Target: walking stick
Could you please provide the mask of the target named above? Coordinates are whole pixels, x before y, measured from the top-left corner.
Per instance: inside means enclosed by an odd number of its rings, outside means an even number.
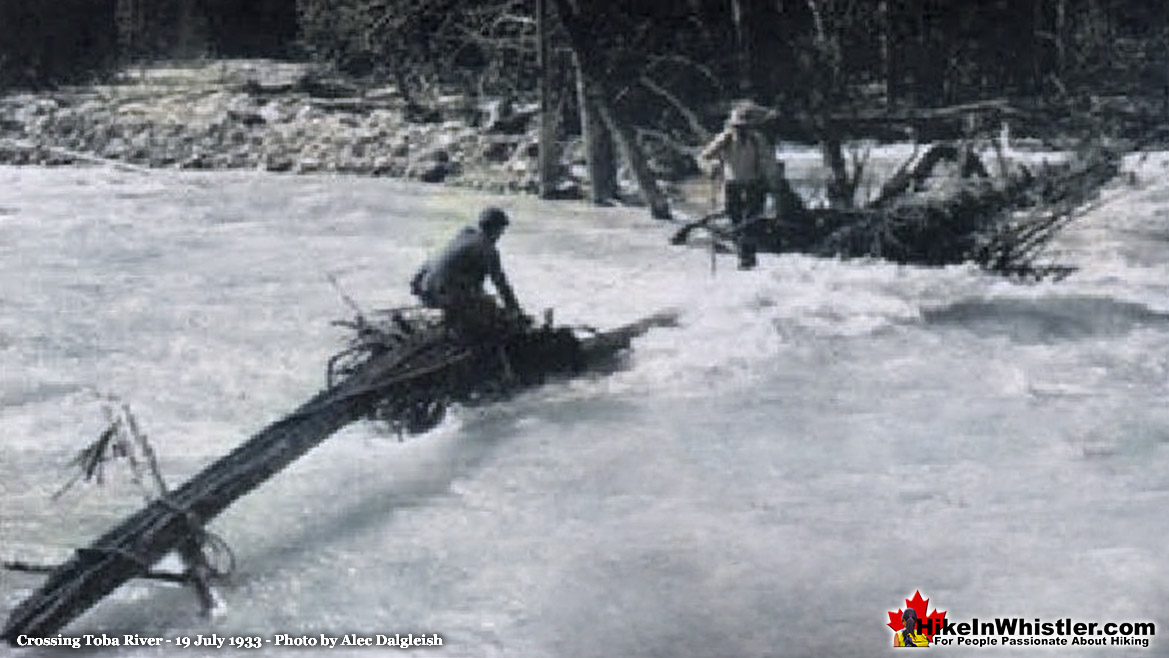
[[[710,177],[710,205],[711,215],[717,212],[717,188],[719,178],[717,174]],[[717,240],[712,232],[710,247],[710,265],[712,277],[716,275],[716,252]]]

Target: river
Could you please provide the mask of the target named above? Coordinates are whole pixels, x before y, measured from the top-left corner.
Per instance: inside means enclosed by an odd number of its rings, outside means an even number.
[[[140,504],[122,466],[110,465],[105,486],[81,485],[51,501],[70,474],[65,464],[104,427],[101,395],[127,402],[156,448],[167,480],[176,485],[321,388],[326,360],[344,336],[330,321],[349,314],[329,276],[366,309],[409,304],[405,284],[415,267],[485,203],[502,204],[514,219],[500,246],[516,292],[529,312],[552,308],[558,321],[607,328],[667,307],[681,311],[681,326],[640,337],[622,369],[536,389],[499,405],[455,410],[436,431],[401,442],[372,423],[352,424],[210,524],[234,548],[237,572],[220,590],[224,614],[202,621],[189,591],[155,583],[131,582],[68,627],[64,634],[248,637],[439,634],[444,647],[420,655],[491,657],[869,655],[893,644],[888,617],[918,591],[952,620],[1011,618],[1167,624],[1169,469],[1169,195],[1162,157],[1127,163],[1131,177],[1104,190],[1101,202],[1064,233],[1053,248],[1080,271],[1059,283],[1013,283],[962,265],[935,269],[764,253],[755,271],[738,272],[730,255],[712,263],[704,249],[668,245],[671,229],[638,210],[500,197],[379,179],[0,166],[0,558],[49,563],[63,560]],[[0,571],[0,616],[5,617],[41,577]],[[1151,648],[1076,649],[1072,655],[1151,655],[1166,645],[1154,636]],[[103,648],[93,655],[174,655],[173,643],[160,648]],[[377,655],[376,649],[337,647],[330,654]],[[267,655],[311,655],[268,643]],[[226,649],[185,649],[188,655],[230,655]],[[939,647],[957,655],[987,652]]]

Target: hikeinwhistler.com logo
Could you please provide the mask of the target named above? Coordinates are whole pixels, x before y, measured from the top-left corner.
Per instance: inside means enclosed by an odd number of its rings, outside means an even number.
[[[1024,647],[1063,646],[1149,648],[1156,633],[1155,621],[1089,621],[1066,618],[1053,619],[1014,617],[1010,616],[956,620],[945,610],[940,611],[935,607],[928,614],[929,602],[918,589],[897,611],[888,611],[888,627],[894,631],[893,647]]]

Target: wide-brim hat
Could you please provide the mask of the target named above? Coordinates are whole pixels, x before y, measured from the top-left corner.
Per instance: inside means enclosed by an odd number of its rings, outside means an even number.
[[[732,108],[727,120],[727,125],[732,126],[747,126],[759,124],[767,117],[767,111],[763,108],[751,102],[746,102],[739,104]]]

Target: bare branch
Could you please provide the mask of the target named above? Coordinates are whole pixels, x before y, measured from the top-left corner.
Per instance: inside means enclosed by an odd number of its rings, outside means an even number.
[[[663,131],[656,129],[639,126],[634,127],[636,134],[650,136],[666,144],[677,151],[693,155],[699,150],[699,148],[686,144],[678,140],[674,137]]]
[[[683,103],[677,96],[644,74],[638,79],[642,85],[665,100],[680,114],[699,141],[706,142],[710,140],[711,134],[702,124],[697,114]]]
[[[694,61],[690,58],[678,55],[658,55],[649,57],[645,69],[646,73],[658,66],[667,63],[672,63],[679,64],[686,68],[697,72],[701,74],[713,85],[718,89],[722,89],[723,85],[719,77],[709,67]]]

